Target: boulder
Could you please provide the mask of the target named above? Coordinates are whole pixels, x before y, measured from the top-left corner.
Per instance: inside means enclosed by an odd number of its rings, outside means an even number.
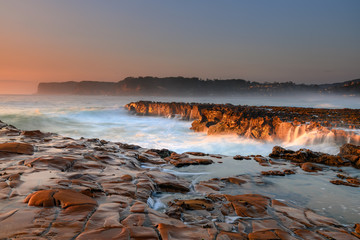
[[[321,171],[322,169],[321,167],[315,164],[310,162],[306,162],[306,163],[301,164],[302,171],[303,170],[307,172],[314,172]]]

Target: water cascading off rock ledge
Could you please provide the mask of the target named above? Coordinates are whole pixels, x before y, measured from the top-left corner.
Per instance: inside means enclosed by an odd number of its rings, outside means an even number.
[[[268,141],[297,142],[304,144],[333,143],[339,145],[347,143],[360,144],[360,109],[334,109],[312,108],[289,107],[257,106],[236,106],[229,104],[172,103],[144,101],[130,103],[125,106],[128,110],[137,114],[155,116],[164,116],[169,117],[179,116],[185,120],[193,120],[191,129],[197,132],[205,132],[209,135],[226,134],[235,134],[249,138]]]

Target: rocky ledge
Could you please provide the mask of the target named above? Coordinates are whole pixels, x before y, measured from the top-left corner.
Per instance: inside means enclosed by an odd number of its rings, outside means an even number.
[[[260,107],[252,106],[236,106],[229,104],[210,104],[188,103],[170,103],[143,101],[129,103],[125,107],[130,111],[142,115],[163,116],[170,117],[179,116],[185,120],[193,120],[191,129],[198,132],[206,132],[210,135],[217,134],[235,134],[251,138],[269,141],[278,140],[289,142],[307,134],[309,139],[312,143],[321,142],[325,139],[331,140],[338,144],[351,143],[360,145],[360,135],[355,132],[354,129],[360,129],[360,124],[359,119],[360,113],[360,109],[332,109],[310,108],[264,106]]]
[[[226,194],[223,190],[230,186],[240,188],[249,182],[249,178],[237,176],[198,182],[194,184],[182,178],[160,170],[170,164],[179,167],[190,164],[209,164],[222,157],[193,152],[178,154],[165,149],[144,149],[138,146],[95,139],[73,139],[39,131],[22,131],[0,121],[0,239],[164,239],[298,239],[360,239],[360,224],[345,226],[333,219],[319,215],[311,210],[302,208],[258,194],[248,194],[234,195]],[[179,197],[169,202],[165,211],[154,210],[153,195],[162,192],[172,193]],[[255,159],[256,157],[243,157],[242,159]],[[265,160],[258,156],[258,161]]]

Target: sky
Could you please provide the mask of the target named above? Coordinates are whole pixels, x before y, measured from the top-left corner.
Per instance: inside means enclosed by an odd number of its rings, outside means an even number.
[[[226,0],[222,1],[208,0],[123,0],[119,1],[71,0],[52,1],[44,0],[0,0],[0,93],[12,93],[22,84],[28,82],[79,81],[83,80],[104,81],[119,81],[129,76],[155,76],[159,77],[172,76],[197,77],[204,79],[220,79],[239,78],[251,81],[267,82],[330,83],[351,80],[360,77],[360,0]],[[26,87],[32,91],[37,88]]]

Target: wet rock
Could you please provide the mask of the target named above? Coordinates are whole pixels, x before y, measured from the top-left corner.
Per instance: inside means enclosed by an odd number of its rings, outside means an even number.
[[[194,187],[197,192],[207,194],[212,193],[216,193],[222,189],[225,185],[225,184],[223,181],[216,178],[215,179],[211,179],[207,181],[201,181],[194,186]]]
[[[24,165],[30,167],[37,167],[42,168],[40,167],[49,168],[53,168],[58,169],[62,171],[66,171],[70,169],[73,165],[76,160],[76,158],[72,157],[68,157],[50,156],[43,156],[45,157],[40,157],[32,159],[29,159],[25,160]]]
[[[121,223],[119,221],[119,213],[123,208],[125,206],[120,203],[114,203],[110,202],[108,203],[104,203],[100,204],[96,210],[90,217],[87,223],[86,222],[85,231],[87,231],[97,229],[105,227],[107,228],[116,227],[122,227]]]
[[[172,153],[169,157],[165,158],[166,161],[173,165],[177,167],[180,167],[192,165],[208,165],[213,163],[214,162],[210,159],[196,158],[190,158],[189,155],[185,154],[182,154]]]
[[[135,150],[141,148],[140,146],[131,144],[121,143],[117,143],[117,145],[121,148],[131,150]]]
[[[357,180],[356,182],[355,180],[355,183],[352,183],[352,181],[335,180],[334,180],[332,180],[329,182],[335,185],[343,185],[353,187],[359,187],[360,185]]]
[[[249,240],[257,240],[261,239],[276,240],[281,240],[281,238],[273,231],[269,230],[267,231],[259,231],[251,233],[248,236]]]
[[[305,229],[298,229],[294,231],[295,234],[304,239],[320,240],[324,240],[325,239],[316,233]]]
[[[130,226],[128,228],[130,232],[130,239],[141,239],[158,240],[159,238],[157,233],[153,228],[149,227],[146,227]]]
[[[348,183],[350,183],[356,185],[360,185],[360,180],[357,178],[352,178],[350,177],[346,179]]]
[[[1,143],[0,146],[0,152],[12,153],[21,154],[31,155],[33,154],[35,150],[33,145],[27,143],[11,142],[9,143]]]
[[[277,161],[275,161],[271,159],[268,160],[271,165],[287,165],[285,163]]]
[[[307,172],[313,172],[322,171],[322,168],[319,166],[313,163],[308,162],[301,164],[302,171],[303,170]]]
[[[360,146],[359,146],[352,144],[345,144],[340,148],[340,152],[339,155],[351,155],[360,156]]]
[[[105,227],[107,228],[101,228],[89,231],[86,231],[80,234],[76,239],[79,240],[98,239],[100,240],[115,239],[130,239],[130,231],[128,228],[120,227],[109,227],[111,228]]]
[[[184,209],[185,210],[206,210],[210,211],[214,209],[214,206],[213,202],[209,199],[193,199],[189,200],[175,200],[175,201],[170,203],[170,206],[178,206]]]
[[[19,236],[25,236],[27,235],[34,236],[36,235],[32,232],[36,229],[33,229],[34,225],[34,220],[39,212],[29,209],[14,209],[16,210],[11,210],[4,214],[0,214],[0,227],[1,225],[0,237],[1,239],[16,238]],[[41,232],[45,230],[47,226],[38,226],[37,230]]]
[[[354,229],[355,230],[351,233],[354,235],[359,238],[360,238],[360,225],[359,223],[355,224]]]
[[[256,161],[262,166],[270,166],[267,158],[265,158],[261,156],[255,156],[254,159]]]
[[[221,232],[217,235],[217,236],[216,240],[247,240],[248,238],[246,234],[241,233],[237,233],[228,231],[228,232],[223,231]]]
[[[279,223],[275,220],[269,219],[271,220],[255,220],[251,222],[252,226],[252,230],[253,232],[262,231],[266,231],[271,230],[278,229],[282,228],[277,224]]]
[[[210,236],[207,230],[202,228],[196,227],[191,227],[177,226],[160,223],[157,228],[160,233],[162,239],[165,240],[171,240],[169,239],[176,240],[180,240],[187,239],[191,240],[206,239],[210,239]]]
[[[148,153],[149,154],[143,154],[137,155],[137,160],[144,163],[159,164],[165,164],[166,162],[166,161],[159,157],[155,157],[155,156]]]
[[[340,156],[350,161],[354,167],[359,168],[360,168],[360,145],[348,144],[344,144],[340,149],[340,151],[339,156]]]
[[[305,213],[306,218],[313,224],[314,224],[318,226],[340,226],[339,222],[338,222],[335,220],[327,217],[321,216],[310,210],[306,210]]]
[[[160,190],[160,191],[167,192],[188,192],[190,191],[189,187],[190,183],[184,180],[180,179],[174,175],[172,174],[161,172],[150,171],[145,174],[146,175],[151,179],[153,180],[156,185]]]
[[[143,226],[143,223],[144,225],[146,219],[146,215],[142,213],[136,213],[128,216],[123,220],[120,222],[125,226]]]
[[[262,170],[261,175],[268,176],[285,176],[285,173],[282,171],[274,170],[270,170],[272,171],[263,171]]]
[[[196,156],[206,156],[209,155],[201,152],[187,152],[184,154],[188,154]]]
[[[318,233],[323,236],[327,238],[328,239],[339,239],[354,240],[358,240],[358,238],[350,234],[345,232],[335,231],[327,231],[319,230]]]
[[[107,195],[114,195],[112,194],[126,196],[131,198],[135,198],[136,194],[136,185],[135,185],[132,183],[125,181],[118,179],[120,180],[106,180],[101,183],[102,186],[104,191]]]
[[[226,178],[222,178],[221,180],[235,184],[240,185],[241,185],[247,182],[247,181],[239,177],[228,177]]]
[[[267,215],[266,212],[267,206],[269,203],[270,199],[261,195],[255,194],[247,194],[243,195],[236,195],[238,196],[225,195],[225,197],[232,205],[237,215],[241,217],[263,217]]]
[[[22,135],[29,138],[36,138],[40,139],[45,137],[49,137],[51,134],[48,133],[44,133],[38,130],[34,130],[32,131],[22,131],[21,134]]]
[[[59,190],[41,190],[31,194],[26,197],[24,201],[26,203],[30,206],[35,206],[48,207],[59,206],[62,208],[66,208],[71,206],[80,205],[97,205],[97,202],[93,199],[85,195],[70,189],[61,189]]]
[[[332,166],[347,166],[351,165],[351,161],[344,159],[341,157],[318,152],[315,152],[308,149],[301,149],[295,152],[291,150],[287,150],[276,145],[273,149],[271,154],[269,154],[269,157],[275,158],[279,158],[289,160],[298,163],[303,163],[310,162],[319,163]]]
[[[251,158],[247,156],[245,156],[237,155],[232,158],[235,160],[250,160]]]
[[[285,169],[283,172],[287,175],[295,174],[295,171],[290,169]]]
[[[179,159],[174,161],[170,161],[170,163],[174,165],[176,167],[180,167],[192,165],[208,165],[213,163],[214,162],[210,159],[192,159],[188,158],[190,159]]]
[[[167,149],[160,149],[162,150],[155,149],[151,149],[148,151],[155,152],[162,158],[165,158],[170,156],[170,155],[174,152]]]

